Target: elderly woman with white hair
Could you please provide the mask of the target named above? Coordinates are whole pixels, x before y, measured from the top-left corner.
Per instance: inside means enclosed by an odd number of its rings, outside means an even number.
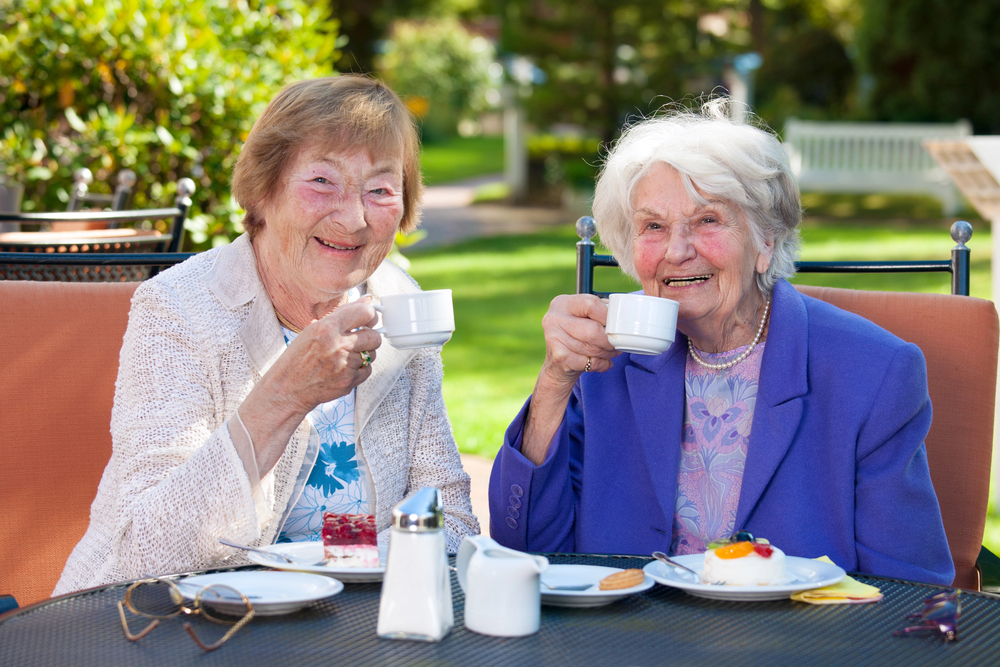
[[[491,536],[503,544],[521,550],[647,554],[657,549],[679,555],[705,551],[709,543],[743,530],[764,537],[793,557],[828,557],[847,570],[950,585],[954,571],[923,444],[931,422],[925,363],[920,350],[864,319],[798,293],[787,281],[795,270],[801,209],[798,191],[781,144],[770,132],[727,119],[723,103],[710,102],[699,112],[675,112],[632,125],[609,153],[597,182],[594,210],[600,236],[626,273],[639,281],[645,294],[679,301],[678,334],[670,349],[654,357],[616,352],[604,331],[608,307],[589,294],[557,296],[543,320],[547,352],[532,395],[509,428],[490,481]]]

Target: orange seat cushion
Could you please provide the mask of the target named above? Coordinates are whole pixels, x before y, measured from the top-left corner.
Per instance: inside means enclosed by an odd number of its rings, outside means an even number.
[[[940,503],[943,520],[956,570],[955,587],[980,590],[980,580],[976,564],[982,543],[987,510],[992,453],[998,353],[998,318],[996,309],[991,301],[970,297],[934,294],[864,291],[810,286],[796,286],[801,292],[863,316],[905,340],[920,346],[926,359],[933,420],[925,442],[932,480]]]
[[[13,594],[22,607],[50,596],[69,555],[89,525],[89,513],[102,474],[111,453],[110,419],[119,355],[133,292],[140,283],[73,283],[0,280],[0,440],[2,447],[0,466],[0,593]]]

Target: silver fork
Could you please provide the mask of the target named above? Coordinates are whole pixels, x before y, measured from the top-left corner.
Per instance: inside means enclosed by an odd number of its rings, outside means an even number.
[[[702,584],[715,585],[725,585],[725,582],[714,582],[706,580],[696,571],[671,559],[667,555],[660,551],[653,551],[652,556],[658,560],[670,566],[682,569],[694,575],[697,581]]]

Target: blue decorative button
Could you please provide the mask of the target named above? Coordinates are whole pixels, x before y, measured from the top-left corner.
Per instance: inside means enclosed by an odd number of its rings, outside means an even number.
[[[518,525],[516,520],[510,517],[509,516],[506,520],[507,525],[512,529],[517,529]]]
[[[516,496],[511,495],[509,499],[510,505],[514,507],[515,509],[521,507],[521,502],[517,496]]]
[[[519,513],[517,509],[513,507],[508,507],[507,512],[509,516],[515,519],[519,518]]]
[[[511,494],[519,498],[522,497],[524,493],[522,488],[516,484],[511,485]]]

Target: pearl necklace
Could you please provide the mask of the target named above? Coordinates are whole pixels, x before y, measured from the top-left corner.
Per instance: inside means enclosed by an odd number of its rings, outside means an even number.
[[[688,339],[688,348],[691,355],[697,363],[706,368],[714,370],[724,370],[736,365],[748,357],[758,343],[762,335],[767,319],[770,302],[768,299],[765,304],[765,310],[756,335],[752,342],[746,350],[736,358],[728,362],[720,364],[711,364],[705,361],[699,356],[694,347],[690,337]]]

